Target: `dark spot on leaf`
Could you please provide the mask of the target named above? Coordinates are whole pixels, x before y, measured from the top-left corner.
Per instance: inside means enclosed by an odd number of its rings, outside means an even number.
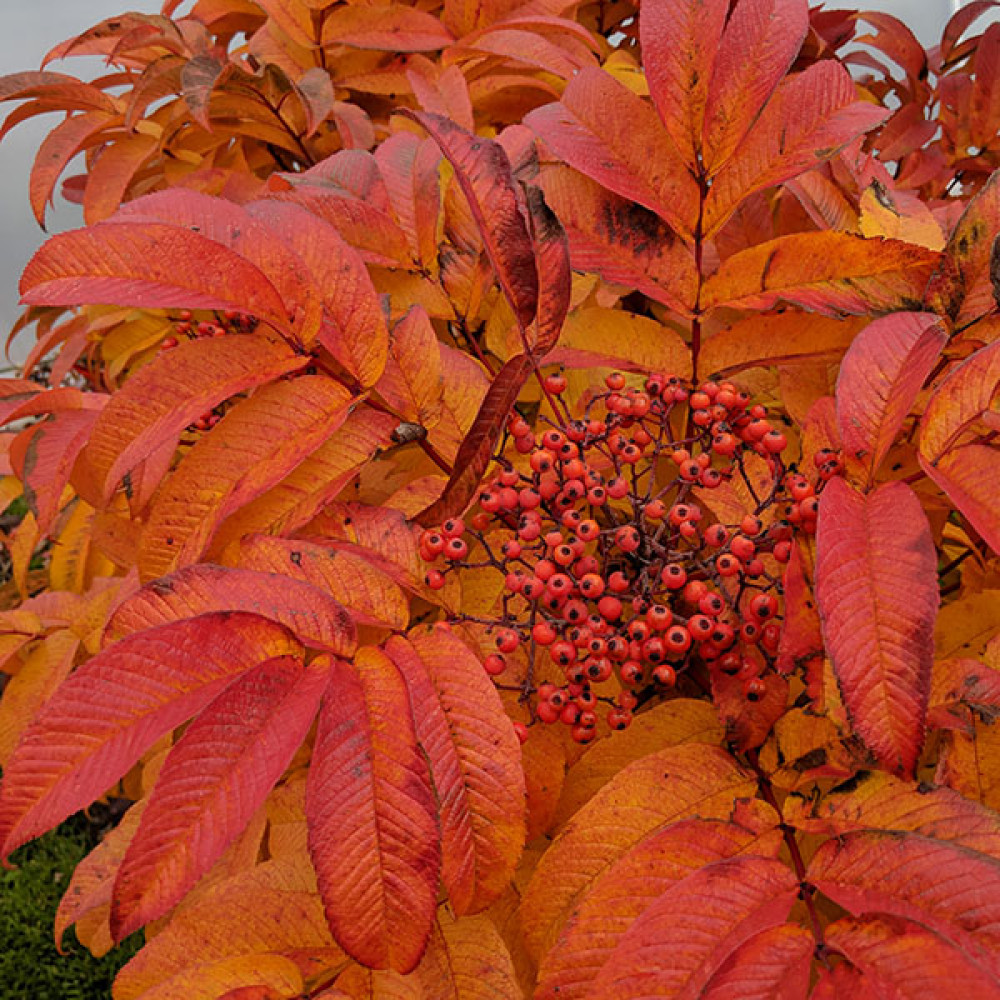
[[[291,562],[297,566],[301,566],[302,558],[301,552],[294,550],[289,555]]]
[[[924,795],[929,794],[935,791],[935,786],[924,781],[920,781],[916,787],[917,794]]]

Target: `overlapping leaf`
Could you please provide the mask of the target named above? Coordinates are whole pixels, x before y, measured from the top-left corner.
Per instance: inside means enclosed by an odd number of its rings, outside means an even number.
[[[419,749],[410,716],[406,687],[393,662],[379,650],[365,648],[355,657],[356,668],[335,662],[323,702],[307,785],[306,810],[309,826],[309,851],[317,873],[320,894],[333,934],[348,953],[367,966],[408,973],[416,967],[427,945],[434,917],[441,858],[437,814],[426,760]]]
[[[925,313],[894,313],[868,325],[852,343],[842,362],[837,383],[837,412],[841,438],[845,452],[864,469],[870,481],[899,432],[924,382],[934,366],[948,337],[936,316]]]
[[[306,375],[292,381],[282,381],[264,386],[231,409],[218,425],[196,443],[155,496],[142,537],[138,561],[140,575],[144,582],[191,563],[202,555],[223,519],[276,485],[300,463],[332,436],[347,418],[353,401],[349,392],[333,380],[321,375]]]
[[[417,739],[427,755],[440,812],[442,843],[442,878],[454,911],[460,915],[481,910],[502,893],[513,873],[524,839],[524,776],[521,768],[519,747],[496,690],[473,653],[453,635],[441,631],[390,639],[384,648],[407,684]]]
[[[212,701],[188,727],[167,758],[117,876],[111,910],[112,933],[119,940],[168,911],[211,866],[248,823],[287,766],[310,727],[327,680],[328,657],[317,658],[306,669],[299,658],[283,657],[269,660],[243,674]]]
[[[243,335],[236,351],[219,339],[202,339],[177,346],[136,373],[113,397],[95,425],[84,455],[98,486],[97,502],[109,500],[122,476],[160,446],[175,440],[182,430],[213,407],[237,393],[262,385],[303,367],[308,360],[287,345],[258,335]]]
[[[196,713],[240,673],[270,658],[300,655],[301,647],[283,627],[251,613],[213,613],[155,628],[120,640],[79,668],[50,699],[23,738],[6,769],[0,799],[0,824],[4,855],[94,800],[128,770],[148,746]]]
[[[223,567],[202,563],[179,571],[149,584],[118,605],[108,622],[105,635],[116,640],[158,625],[219,611],[244,611],[257,614],[283,625],[306,645],[342,656],[351,656],[355,645],[355,629],[351,614],[325,590],[284,574]]]

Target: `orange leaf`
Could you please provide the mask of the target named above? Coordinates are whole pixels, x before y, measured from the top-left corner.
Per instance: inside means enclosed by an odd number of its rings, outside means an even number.
[[[23,738],[5,770],[0,802],[0,828],[3,856],[90,803],[128,771],[150,745],[198,712],[241,671],[272,657],[301,654],[301,647],[284,628],[257,615],[242,613],[213,613],[185,621],[167,624],[121,640],[80,666],[49,700]]]
[[[103,149],[101,155],[89,170],[84,198],[84,217],[88,225],[104,221],[118,209],[136,175],[146,161],[159,150],[160,138],[143,134],[137,134],[124,139],[119,139]]]
[[[714,59],[704,110],[703,149],[704,168],[711,176],[734,154],[798,54],[809,25],[808,5],[802,0],[743,0],[735,8],[727,23]],[[703,21],[698,16],[697,22],[699,29]]]
[[[219,883],[190,905],[181,908],[166,926],[120,971],[114,986],[115,1000],[214,1000],[227,991],[245,986],[268,985],[282,991],[280,996],[293,997],[304,990],[303,980],[339,967],[346,959],[331,937],[317,892],[314,874],[304,858],[296,861],[268,861]]]
[[[107,503],[122,477],[158,447],[176,438],[183,429],[213,407],[240,392],[277,379],[304,366],[309,361],[286,345],[255,335],[241,335],[238,350],[226,339],[201,339],[183,343],[153,360],[129,379],[125,386],[116,392],[96,422],[89,444],[83,453],[101,488],[103,501]]]
[[[428,12],[403,5],[389,4],[378,8],[353,5],[340,7],[327,11],[323,20],[322,46],[346,45],[361,49],[372,49],[393,52],[421,52],[438,50],[453,43],[454,39],[437,18]]]
[[[795,177],[830,159],[852,140],[877,126],[888,117],[890,112],[878,105],[856,100],[855,85],[846,69],[836,60],[821,60],[781,83],[744,140],[714,178],[705,200],[703,230],[707,237],[717,233],[743,200],[751,194]],[[741,47],[739,58],[747,58]]]
[[[347,609],[358,623],[398,629],[405,629],[409,621],[409,607],[405,596],[389,574],[359,554],[332,546],[295,539],[290,540],[258,535],[241,540],[238,555],[239,564],[245,568],[304,581],[332,596]]]
[[[626,371],[651,372],[669,372],[688,379],[691,373],[691,351],[675,330],[648,317],[616,309],[609,309],[593,306],[576,309],[567,317],[559,343],[544,359],[546,364],[560,364],[570,368],[613,367]]]
[[[610,1000],[634,1000],[653,996],[667,998],[703,995],[711,978],[739,947],[760,932],[783,923],[798,895],[799,885],[795,875],[783,862],[759,857],[719,860],[699,869],[660,896],[629,928],[593,983],[594,994]]]
[[[541,173],[540,182],[548,202],[566,229],[575,270],[596,272],[610,282],[630,285],[649,297],[684,315],[690,314],[696,300],[697,280],[692,254],[684,242],[653,212],[605,189],[593,180],[565,167],[546,166]]]
[[[602,69],[582,69],[571,81],[560,103],[550,104],[529,113],[523,120],[560,160],[629,201],[637,202],[658,215],[684,239],[691,239],[698,219],[699,194],[697,185],[662,128],[652,108]]]
[[[433,921],[441,860],[438,824],[427,763],[417,744],[405,685],[392,661],[380,651],[365,647],[355,656],[356,669],[335,661],[321,710],[306,792],[306,811],[309,824],[309,849],[328,921],[338,942],[356,959],[371,968],[391,968],[404,974],[413,970],[425,951]]]
[[[203,563],[183,569],[151,583],[126,599],[114,610],[105,630],[106,638],[113,640],[159,625],[217,611],[250,611],[283,625],[306,645],[347,657],[354,652],[356,640],[354,622],[345,608],[322,589],[286,575],[223,567]]]
[[[19,282],[22,301],[34,305],[78,305],[83,302],[152,308],[184,307],[210,309],[236,309],[256,315],[282,332],[290,331],[289,308],[264,273],[243,256],[195,232],[166,224],[128,222],[111,222],[55,235],[28,262]]]
[[[267,660],[236,679],[197,716],[168,754],[116,879],[111,908],[111,930],[116,942],[170,910],[243,831],[291,760],[313,722],[327,678],[329,657],[317,657],[307,669],[294,656]]]
[[[404,419],[429,427],[434,425],[440,417],[443,389],[440,351],[436,332],[425,310],[419,304],[410,308],[406,314],[395,326],[392,331],[386,368],[375,387],[380,396]]]
[[[698,4],[687,0],[653,0],[642,7],[639,23],[644,65],[650,92],[660,118],[673,144],[680,153],[684,166],[693,173],[698,169],[710,86],[713,81],[713,65],[718,53],[723,30],[729,11],[727,0],[707,0]]]
[[[991,255],[1000,226],[1000,175],[994,173],[983,187],[969,202],[950,237],[942,255],[941,266],[928,290],[927,301],[936,311],[948,313],[957,327],[963,328],[994,311],[997,307],[991,274]]]
[[[901,481],[888,484],[865,496],[853,490],[843,479],[830,479],[821,496],[817,537],[816,592],[826,644],[852,725],[866,744],[889,769],[907,775],[912,774],[924,739],[924,726],[934,651],[933,634],[938,605],[937,557],[929,525],[915,492]]]
[[[71,116],[53,128],[40,144],[35,159],[30,178],[30,201],[36,221],[44,228],[46,206],[51,200],[56,183],[63,170],[80,151],[89,145],[91,139],[110,127],[118,118],[104,111],[97,110]]]
[[[909,413],[924,382],[933,368],[947,340],[947,335],[936,315],[925,313],[894,313],[870,323],[852,343],[841,364],[836,391],[838,421],[843,447],[848,456],[861,465],[870,483]]]
[[[626,731],[614,734],[614,738],[598,741],[571,767],[564,784],[556,815],[556,824],[561,827],[587,802],[628,764],[668,746],[690,743],[721,744],[724,736],[716,711],[710,703],[687,698],[675,698],[638,714]]]
[[[824,795],[821,800],[810,802],[797,796],[790,796],[782,813],[789,824],[811,834],[837,835],[866,829],[916,834],[954,844],[959,847],[991,856],[1000,862],[1000,831],[993,811],[958,794],[949,788],[903,781],[880,771],[861,772],[856,778]]]
[[[714,862],[742,854],[776,857],[783,840],[771,817],[750,813],[743,817],[745,825],[715,820],[690,819],[677,822],[639,842],[598,878],[567,919],[557,941],[540,963],[536,1000],[584,1000],[591,995],[595,980],[628,930],[651,905],[693,873]]]
[[[732,757],[717,747],[687,743],[653,753],[625,767],[574,815],[542,858],[522,896],[521,916],[527,948],[538,957],[552,946],[566,918],[598,878],[628,850],[648,835],[687,817],[729,818],[735,798],[753,795],[757,784],[752,775],[743,771]]]
[[[353,399],[346,389],[325,375],[306,375],[291,381],[279,381],[263,387],[248,398],[237,403],[214,429],[199,439],[155,495],[140,546],[138,565],[143,583],[199,559],[223,519],[279,483],[287,474],[334,434],[347,418]]]
[[[525,839],[525,786],[518,743],[497,691],[476,656],[462,642],[442,629],[402,638],[393,637],[384,646],[407,685],[418,742],[427,755],[440,812],[442,835],[442,879],[454,910],[459,916],[482,910],[503,892],[513,875]]]
[[[702,300],[706,309],[721,307],[762,310],[784,302],[826,315],[859,314],[913,307],[919,303],[931,269],[938,255],[921,247],[890,240],[867,239],[841,232],[809,232],[783,236],[739,252],[728,258],[706,283]]]
[[[790,311],[749,316],[716,333],[703,342],[699,356],[699,368],[705,372],[730,377],[745,369],[818,360],[834,361],[841,356],[867,322],[867,318],[835,318]]]

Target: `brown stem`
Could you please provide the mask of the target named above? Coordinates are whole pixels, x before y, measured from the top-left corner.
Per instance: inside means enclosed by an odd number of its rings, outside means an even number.
[[[809,916],[812,931],[816,945],[816,954],[825,963],[826,944],[823,927],[814,899],[815,889],[807,880],[805,863],[795,836],[795,829],[784,821],[782,811],[769,778],[760,765],[758,750],[748,750],[745,755],[747,761],[756,776],[761,797],[773,808],[780,818],[779,828],[782,833],[792,864],[800,885],[800,896],[804,903]]]

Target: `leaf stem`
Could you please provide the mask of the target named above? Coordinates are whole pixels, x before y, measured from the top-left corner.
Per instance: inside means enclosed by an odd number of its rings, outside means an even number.
[[[757,778],[759,791],[763,799],[773,808],[780,818],[779,828],[782,832],[792,865],[800,884],[800,896],[808,912],[811,928],[816,945],[815,951],[817,959],[828,965],[826,956],[827,950],[823,927],[815,902],[815,888],[806,878],[806,866],[792,826],[784,821],[782,810],[768,776],[760,765],[758,751],[754,749],[746,751],[745,758]]]

